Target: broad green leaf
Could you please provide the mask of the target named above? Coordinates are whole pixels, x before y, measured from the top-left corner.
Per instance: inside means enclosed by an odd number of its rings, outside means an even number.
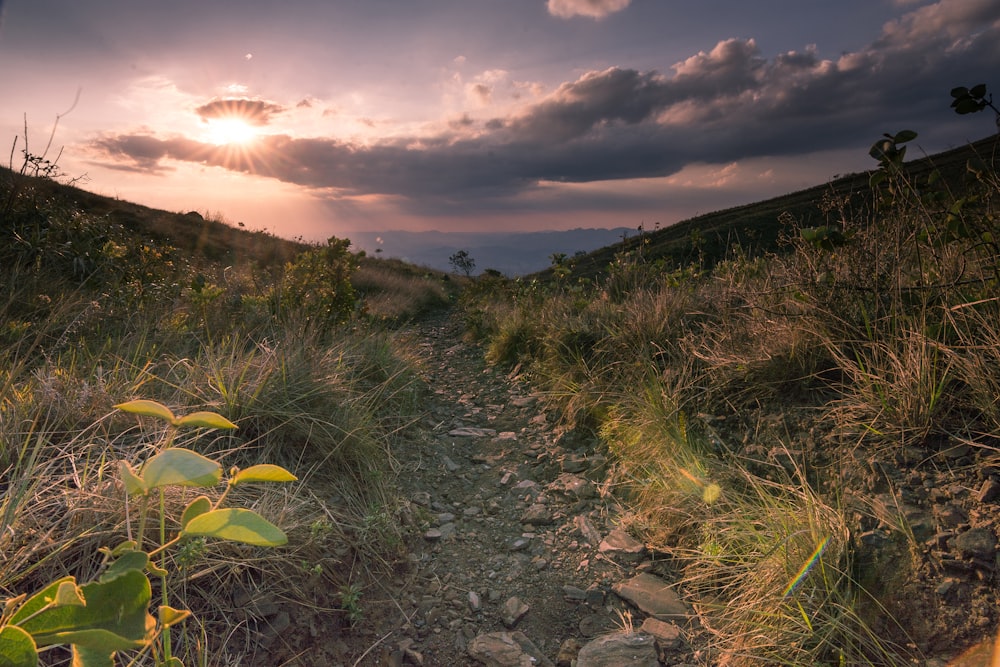
[[[34,641],[28,632],[16,626],[9,625],[0,629],[0,667],[35,667],[38,663],[37,649]]]
[[[146,487],[150,489],[170,485],[212,487],[221,480],[221,465],[193,451],[182,448],[172,448],[163,451],[148,460],[142,470],[141,476]]]
[[[22,606],[12,615],[9,621],[10,625],[19,624],[24,620],[45,608],[45,607],[54,603],[60,585],[67,582],[75,583],[75,578],[71,576],[67,576],[52,582],[26,600]]]
[[[176,418],[170,409],[158,402],[144,399],[139,399],[115,405],[114,407],[128,413],[144,416],[155,417],[166,421],[171,424],[176,424]]]
[[[177,427],[200,427],[222,429],[235,429],[237,426],[224,417],[213,412],[199,411],[185,416],[179,419],[174,422]]]
[[[113,654],[79,645],[73,645],[72,660],[71,667],[114,667],[114,659]]]
[[[79,589],[74,582],[63,582],[57,587],[55,602],[56,606],[69,605],[84,606],[86,603],[82,597]]]
[[[130,569],[111,581],[85,584],[79,587],[87,606],[54,606],[42,609],[19,623],[20,627],[32,634],[38,646],[69,643],[76,643],[109,654],[114,651],[141,647],[149,641],[155,629],[155,620],[146,612],[152,595],[150,585],[145,573]]]
[[[131,640],[111,631],[103,629],[86,629],[53,633],[47,636],[46,643],[50,645],[59,645],[72,644],[82,648],[91,649],[97,657],[101,655],[109,658],[117,651],[139,649],[146,645],[146,640]]]
[[[192,519],[182,531],[181,535],[211,537],[260,546],[279,546],[287,543],[287,536],[278,528],[255,512],[240,508],[230,508],[210,511]]]
[[[139,477],[129,463],[125,461],[119,461],[119,467],[121,476],[128,495],[143,495],[147,493],[148,489],[143,479]]]
[[[209,511],[212,507],[211,500],[206,496],[202,495],[191,501],[183,511],[181,519],[181,528],[186,527],[189,522],[195,517]]]
[[[187,610],[178,610],[162,604],[158,609],[158,616],[161,627],[170,627],[181,622],[190,616],[191,612]]]
[[[135,550],[122,553],[99,578],[99,582],[107,582],[112,581],[126,572],[133,570],[144,572],[149,564],[149,557],[147,553],[143,551]]]
[[[285,469],[279,466],[271,464],[258,464],[240,471],[232,478],[231,484],[236,485],[241,483],[256,482],[289,482],[296,481],[297,477]]]
[[[965,97],[965,96],[969,95],[969,90],[965,87],[954,87],[950,92],[951,96],[955,98]]]
[[[986,94],[986,84],[977,84],[968,92],[972,97],[979,98],[983,98]]]
[[[905,143],[915,139],[918,135],[915,131],[909,130],[903,130],[894,135],[893,140],[898,144]]]

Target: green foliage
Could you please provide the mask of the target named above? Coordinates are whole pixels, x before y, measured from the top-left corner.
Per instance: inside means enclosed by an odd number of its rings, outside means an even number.
[[[338,593],[340,600],[341,609],[346,612],[348,620],[352,626],[363,620],[363,613],[360,602],[362,595],[362,591],[360,587],[355,584],[345,584],[339,589]]]
[[[164,509],[164,489],[169,486],[214,488],[222,479],[221,464],[188,449],[172,446],[177,429],[189,428],[231,429],[236,426],[217,413],[201,411],[178,417],[166,406],[151,400],[133,400],[116,406],[120,411],[166,421],[169,430],[156,447],[157,452],[136,470],[127,461],[120,461],[120,470],[127,495],[142,500],[136,541],[126,541],[111,549],[102,549],[106,566],[98,581],[79,585],[73,577],[60,578],[29,597],[24,595],[7,601],[0,622],[0,665],[31,667],[38,663],[38,649],[53,645],[71,645],[74,665],[82,667],[111,667],[116,652],[152,649],[159,665],[180,666],[180,660],[172,654],[170,628],[188,618],[189,612],[170,607],[168,599],[166,551],[175,546],[188,560],[207,537],[259,546],[282,546],[288,539],[280,529],[252,510],[220,507],[230,490],[238,485],[255,482],[290,482],[297,478],[279,466],[264,464],[241,470],[231,469],[224,493],[214,503],[206,496],[200,496],[189,503],[180,517],[180,529],[175,536],[167,540],[167,519]],[[148,551],[144,547],[151,500],[159,500],[159,544]],[[160,579],[161,599],[155,619],[149,612],[153,591],[147,573]]]
[[[316,247],[303,253],[285,266],[284,273],[274,294],[275,308],[280,320],[287,322],[300,321],[315,327],[320,331],[326,331],[348,319],[355,308],[356,295],[350,279],[357,266],[356,260],[349,251],[350,241],[331,237],[325,246]]]

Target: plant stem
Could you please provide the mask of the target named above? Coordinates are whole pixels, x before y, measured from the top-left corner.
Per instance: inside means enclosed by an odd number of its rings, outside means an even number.
[[[165,493],[161,487],[159,493],[160,527],[160,547],[157,551],[164,549],[168,544],[166,540],[165,513]],[[164,553],[158,566],[161,572],[160,576],[161,586],[161,598],[163,606],[168,606],[167,576],[166,571],[166,555]],[[162,631],[163,639],[164,661],[169,661],[172,656],[170,627],[164,627]]]

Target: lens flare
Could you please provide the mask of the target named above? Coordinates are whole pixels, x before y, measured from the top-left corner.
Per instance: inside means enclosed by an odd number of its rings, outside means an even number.
[[[817,546],[811,555],[802,566],[796,575],[785,588],[783,592],[783,597],[788,597],[798,586],[819,559],[824,551],[829,541],[830,537],[825,537]]]

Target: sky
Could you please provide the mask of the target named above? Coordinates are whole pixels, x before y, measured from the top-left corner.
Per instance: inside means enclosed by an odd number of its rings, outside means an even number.
[[[996,132],[992,112],[959,117],[949,109],[951,88],[985,83],[991,91],[1000,87],[1000,0],[468,0],[95,0],[0,0],[0,159],[19,165],[19,151],[47,156],[90,191],[172,211],[196,211],[284,236],[318,240],[359,230],[522,231],[667,225],[688,217],[776,196],[875,166],[867,150],[884,132],[918,131],[910,156],[952,148]]]

